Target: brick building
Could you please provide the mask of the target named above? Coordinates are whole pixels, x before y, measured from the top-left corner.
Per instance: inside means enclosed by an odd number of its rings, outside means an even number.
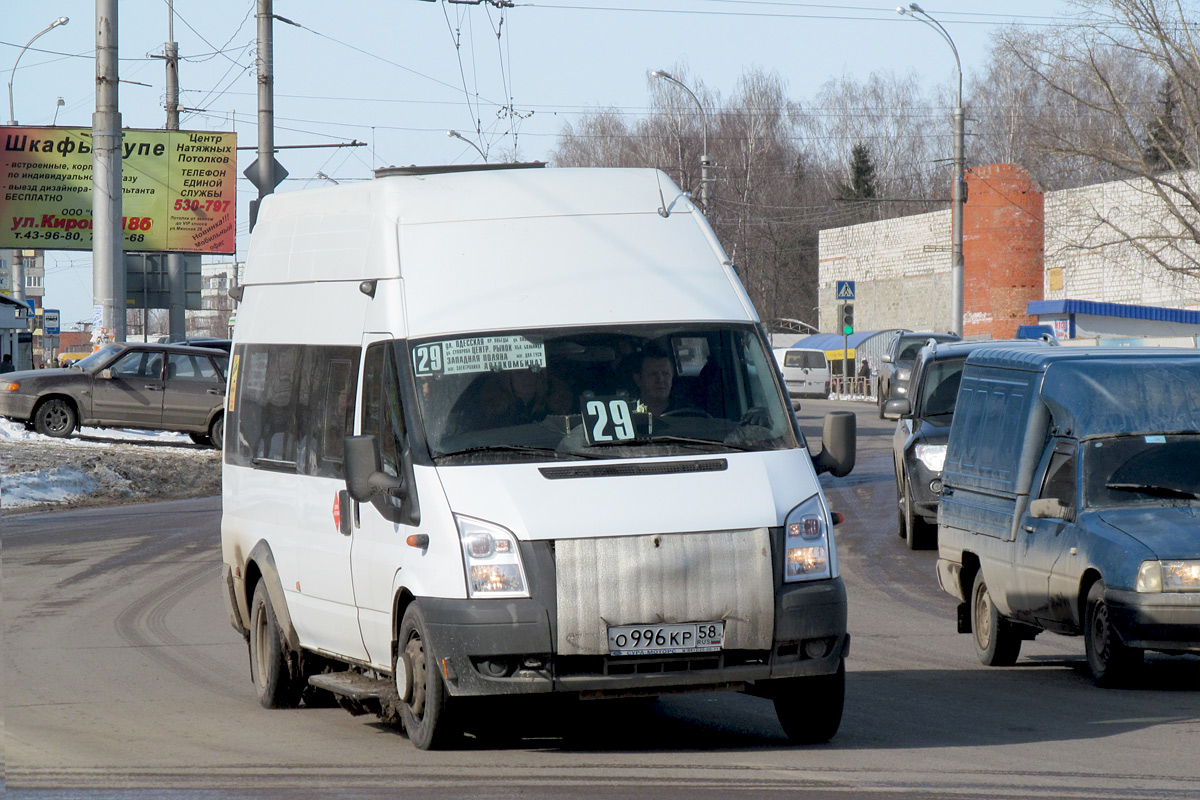
[[[1038,323],[1029,304],[1052,299],[1200,310],[1200,278],[1161,266],[1126,241],[1130,235],[1165,237],[1176,223],[1145,181],[1119,181],[1075,189],[1044,193],[1019,166],[1004,164],[972,168],[967,175],[968,197],[964,213],[964,336],[984,338],[1012,338],[1018,325]],[[856,280],[855,317],[858,330],[905,328],[917,330],[951,330],[950,271],[951,218],[948,210],[822,231],[820,237],[819,295],[823,330],[832,330],[838,302],[835,297],[836,280]],[[1175,247],[1192,248],[1200,258],[1200,247],[1186,244]]]

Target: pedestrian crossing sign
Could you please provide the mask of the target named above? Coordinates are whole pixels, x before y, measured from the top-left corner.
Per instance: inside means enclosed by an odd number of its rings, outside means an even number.
[[[842,280],[836,282],[836,294],[837,300],[855,300],[855,281]]]

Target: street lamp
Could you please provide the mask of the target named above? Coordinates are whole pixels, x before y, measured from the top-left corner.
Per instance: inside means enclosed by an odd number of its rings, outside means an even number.
[[[468,139],[455,130],[448,130],[446,133],[449,137],[458,139],[468,144],[478,152],[485,162],[487,162],[487,155],[472,141]]]
[[[701,198],[701,205],[703,213],[707,215],[709,211],[710,197],[710,179],[709,174],[711,163],[709,159],[707,144],[708,134],[707,116],[703,105],[694,93],[683,83],[663,70],[655,70],[650,73],[652,77],[663,79],[683,89],[695,102],[700,111],[703,133],[703,142],[701,160],[701,184],[700,188]]]
[[[8,125],[16,125],[17,123],[15,119],[13,97],[13,80],[15,77],[15,71],[20,60],[24,53],[32,44],[38,38],[53,29],[61,25],[65,25],[69,22],[69,18],[64,16],[53,21],[49,26],[32,37],[20,51],[13,66],[8,84],[9,105],[10,109],[9,120]]]
[[[952,323],[959,334],[964,335],[963,209],[965,198],[963,174],[964,170],[964,123],[962,103],[962,70],[958,51],[951,37],[942,25],[915,2],[911,2],[907,8],[898,7],[897,12],[902,15],[909,16],[935,29],[951,47],[956,62],[957,78],[957,97],[953,120],[954,129],[953,160],[954,181],[952,187],[952,252],[951,275]]]

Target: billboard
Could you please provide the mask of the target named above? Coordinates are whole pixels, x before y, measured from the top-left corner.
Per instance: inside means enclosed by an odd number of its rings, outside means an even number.
[[[136,251],[235,254],[236,170],[236,134],[229,132],[145,130],[125,129],[122,136],[122,240],[124,249]],[[0,126],[0,247],[81,250],[92,250],[92,128]]]

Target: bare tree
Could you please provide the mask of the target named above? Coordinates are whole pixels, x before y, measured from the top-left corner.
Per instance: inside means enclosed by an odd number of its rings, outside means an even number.
[[[951,176],[948,165],[952,152],[951,104],[941,109],[922,93],[916,75],[898,76],[889,72],[873,73],[861,83],[848,76],[826,81],[812,102],[800,106],[796,122],[808,150],[813,153],[826,182],[826,192],[831,199],[840,196],[839,187],[853,184],[852,150],[857,144],[869,147],[876,174],[878,198],[887,202],[877,206],[876,217],[883,218],[929,210],[928,201],[948,199]],[[860,208],[845,208],[842,225],[858,221]],[[910,200],[914,203],[895,203],[899,200]]]
[[[1080,0],[1077,24],[1038,37],[1010,31],[1001,44],[1007,55],[1034,77],[1036,92],[1043,93],[1055,112],[1035,118],[1029,127],[1033,146],[1056,158],[1058,164],[1095,177],[1127,180],[1132,199],[1118,207],[1088,209],[1089,219],[1080,221],[1078,247],[1132,246],[1142,258],[1174,272],[1200,276],[1200,184],[1195,170],[1200,142],[1200,59],[1196,52],[1194,8],[1181,0]],[[1163,91],[1173,100],[1164,110]]]

